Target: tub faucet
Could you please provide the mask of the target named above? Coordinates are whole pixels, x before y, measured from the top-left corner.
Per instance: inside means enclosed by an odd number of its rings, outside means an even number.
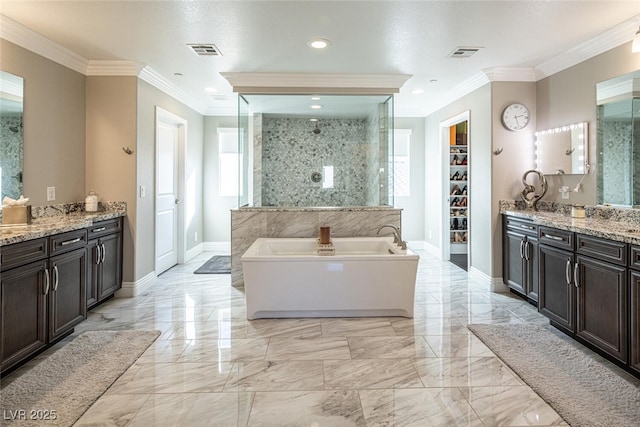
[[[407,248],[407,244],[406,242],[402,240],[401,232],[399,228],[391,224],[386,224],[379,228],[378,232],[376,233],[379,235],[381,230],[388,227],[393,229],[394,240],[393,242],[397,244],[401,249],[406,250]]]

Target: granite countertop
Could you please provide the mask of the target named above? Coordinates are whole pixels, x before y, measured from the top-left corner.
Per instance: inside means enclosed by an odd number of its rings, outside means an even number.
[[[530,219],[536,224],[575,232],[582,234],[623,242],[634,244],[640,244],[640,225],[626,220],[621,220],[609,218],[596,217],[574,218],[569,214],[565,213],[540,211],[522,210],[513,210],[507,209],[500,212],[515,217]]]
[[[403,210],[400,208],[389,206],[358,206],[342,207],[338,206],[332,207],[333,206],[321,207],[298,207],[272,206],[256,207],[250,206],[252,207],[242,207],[231,209],[232,211],[249,212],[308,212],[331,211],[343,211],[347,212],[368,211]]]
[[[4,225],[0,226],[0,246],[3,246],[57,234],[89,227],[96,222],[121,217],[126,215],[126,211],[118,209],[113,210],[92,212],[75,212],[64,215],[50,216],[39,218],[34,218],[31,224],[27,225]]]

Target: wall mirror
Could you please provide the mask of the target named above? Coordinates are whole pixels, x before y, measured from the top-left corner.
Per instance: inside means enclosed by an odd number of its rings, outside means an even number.
[[[23,192],[23,78],[0,70],[0,196],[0,200],[6,196],[18,199]]]
[[[559,128],[540,131],[535,133],[536,139],[535,147],[536,151],[536,169],[545,175],[560,174],[583,174],[588,173],[588,123],[584,122],[560,127]]]
[[[597,138],[598,168],[596,194],[597,203],[624,206],[636,206],[640,204],[640,70],[613,79],[598,83],[596,87],[597,103]]]

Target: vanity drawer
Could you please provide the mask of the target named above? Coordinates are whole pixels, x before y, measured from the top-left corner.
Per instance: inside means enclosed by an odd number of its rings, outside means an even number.
[[[539,226],[539,243],[545,245],[572,251],[574,250],[574,232],[565,230],[561,230],[543,226]]]
[[[0,270],[3,271],[22,265],[43,259],[48,256],[48,238],[39,238],[41,239],[36,239],[4,246],[0,250]]]
[[[629,254],[630,252],[629,263],[629,267],[633,269],[640,270],[640,246],[638,245],[630,245]]]
[[[506,215],[503,217],[505,229],[517,232],[523,234],[532,236],[537,237],[538,233],[538,225],[535,224],[530,220],[523,218],[517,218]]]
[[[626,243],[603,239],[586,235],[578,234],[576,237],[576,252],[594,258],[604,261],[620,265],[626,265],[627,259],[627,245]]]
[[[119,233],[122,228],[122,222],[120,217],[116,219],[107,220],[94,223],[92,226],[88,227],[88,239],[91,239],[114,233]]]
[[[59,234],[50,237],[50,243],[51,247],[50,250],[51,256],[70,251],[76,249],[85,247],[87,243],[87,234],[86,229],[82,229]]]

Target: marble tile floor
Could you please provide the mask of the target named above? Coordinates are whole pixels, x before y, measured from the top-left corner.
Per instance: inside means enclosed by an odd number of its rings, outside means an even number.
[[[87,330],[158,329],[163,334],[74,425],[81,426],[413,426],[558,426],[567,424],[465,327],[469,323],[549,323],[531,305],[509,294],[495,294],[469,279],[467,273],[451,263],[441,261],[419,250],[421,257],[416,285],[415,318],[323,318],[246,320],[244,293],[230,286],[230,275],[193,275],[193,271],[213,254],[203,253],[185,265],[177,266],[158,277],[151,290],[136,298],[112,300],[92,310],[87,320],[77,327],[74,336]]]

